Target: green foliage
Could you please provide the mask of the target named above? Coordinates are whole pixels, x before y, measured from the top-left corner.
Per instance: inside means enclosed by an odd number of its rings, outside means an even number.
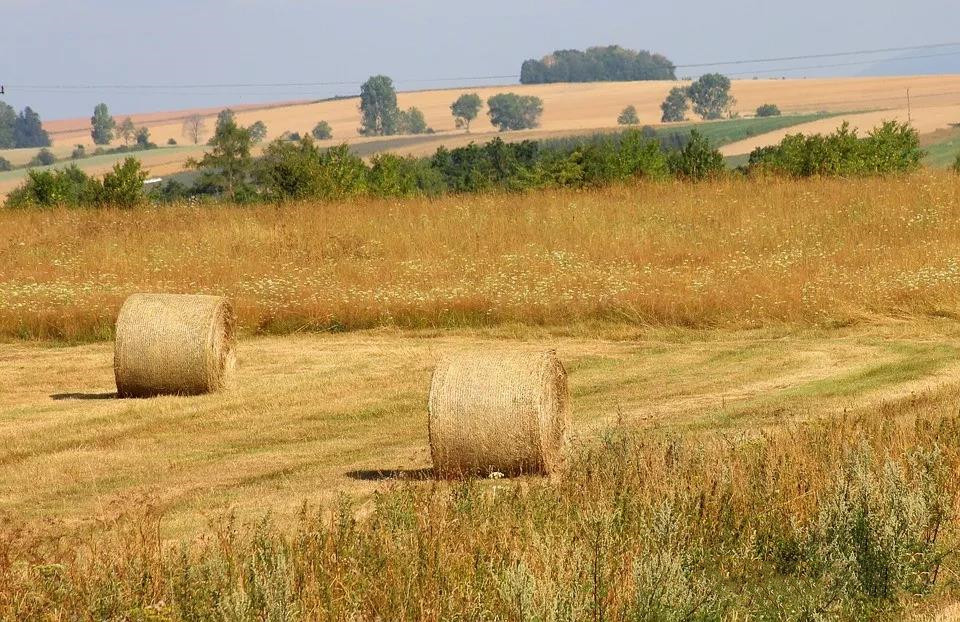
[[[332,128],[328,122],[324,120],[320,120],[314,127],[311,133],[314,138],[318,140],[328,140],[333,138]]]
[[[441,147],[432,158],[431,166],[440,173],[447,188],[452,192],[479,192],[496,188],[511,189],[519,189],[537,184],[529,179],[530,172],[534,170],[539,154],[537,142],[531,141],[524,141],[520,143],[507,143],[497,138],[482,146],[473,144],[451,150]]]
[[[693,105],[694,112],[706,120],[713,120],[722,118],[728,114],[735,101],[730,94],[731,81],[720,73],[704,74],[687,88],[686,93]]]
[[[129,145],[132,140],[136,137],[136,128],[131,118],[127,116],[116,128],[117,136],[122,140],[125,145]]]
[[[258,144],[266,138],[267,132],[267,128],[263,121],[258,120],[247,128],[250,134],[252,144]]]
[[[190,160],[188,165],[201,171],[201,183],[215,192],[224,194],[232,201],[245,200],[249,197],[250,189],[247,183],[252,170],[251,148],[252,142],[249,130],[236,125],[231,111],[225,110],[219,115],[215,133],[209,144],[211,148],[200,161]]]
[[[39,115],[28,106],[18,115],[14,123],[13,130],[14,143],[16,148],[48,147],[52,144],[47,132],[42,127],[42,123]]]
[[[661,105],[662,115],[661,122],[680,122],[686,120],[686,113],[689,107],[687,92],[686,88],[677,86],[671,89],[667,97]]]
[[[14,109],[4,102],[0,102],[0,149],[16,148],[14,130],[17,120],[17,115]]]
[[[106,103],[100,103],[95,108],[91,121],[91,135],[93,140],[96,145],[105,145],[110,143],[113,138],[113,131],[116,126],[116,122],[109,113]]]
[[[101,205],[120,207],[133,207],[143,202],[145,198],[144,183],[148,174],[142,170],[140,161],[132,157],[128,157],[121,163],[115,164],[112,171],[106,174],[97,190],[96,202]]]
[[[170,146],[175,146],[179,143],[177,143],[176,139],[172,138],[169,138],[166,144]]]
[[[503,93],[490,97],[487,102],[488,111],[492,124],[498,127],[500,131],[530,129],[538,127],[540,115],[543,111],[543,102],[539,97],[531,96],[523,96],[513,93]]]
[[[668,160],[670,171],[678,177],[690,180],[697,181],[721,175],[725,172],[725,166],[722,154],[711,146],[709,140],[696,130],[691,130],[690,138],[686,145],[681,150],[671,153]]]
[[[81,159],[86,156],[85,147],[81,144],[76,145],[71,154],[71,159]]]
[[[613,45],[604,47],[590,47],[586,51],[572,50],[559,50],[540,60],[527,60],[522,64],[520,80],[522,84],[532,84],[568,82],[623,81],[646,80],[675,80],[675,66],[666,57],[646,51],[635,51]]]
[[[48,166],[54,164],[57,160],[56,156],[47,148],[44,148],[39,151],[35,157],[31,159],[29,166]]]
[[[960,174],[960,153],[958,153],[955,160],[953,165],[952,168],[956,173]]]
[[[135,134],[136,144],[139,149],[147,149],[156,146],[149,141],[150,133],[148,127],[141,127],[136,130]]]
[[[635,106],[629,105],[621,112],[617,119],[617,123],[620,125],[634,125],[639,124],[639,120]]]
[[[73,164],[63,169],[55,170],[30,170],[24,183],[9,194],[4,205],[10,208],[73,206],[96,205],[98,191],[96,182]]]
[[[470,130],[471,122],[476,119],[483,105],[482,100],[478,94],[474,93],[461,95],[457,100],[452,103],[450,108],[455,120],[457,128],[465,128],[468,133]]]
[[[441,174],[430,166],[429,160],[400,156],[386,153],[377,155],[372,158],[368,178],[368,190],[371,195],[382,197],[406,197],[422,195],[433,196],[441,194],[445,189]]]
[[[395,89],[391,78],[383,75],[378,75],[370,78],[361,86],[360,104],[361,118],[361,126],[358,133],[367,136],[387,136],[396,134],[399,114]]]
[[[13,167],[9,160],[5,159],[7,158],[0,157],[0,172],[11,171]]]
[[[414,106],[405,111],[399,111],[397,119],[397,133],[402,134],[413,134],[417,135],[427,133],[428,127],[423,112]]]
[[[756,109],[756,117],[767,117],[780,116],[781,112],[779,108],[774,104],[763,104]]]
[[[274,201],[309,199],[335,200],[361,195],[367,191],[367,167],[361,158],[351,154],[347,145],[342,145],[325,150],[319,149],[311,137],[305,137],[297,142],[277,140],[268,145],[262,159],[258,162],[255,177],[264,197]]]
[[[911,171],[919,167],[924,154],[919,145],[919,137],[916,131],[908,125],[895,122],[887,122],[874,130],[865,138],[861,138],[845,123],[833,133],[825,136],[820,134],[810,135],[795,134],[785,137],[778,145],[756,149],[750,154],[748,170],[769,172],[797,177],[822,176],[848,176],[886,174]]]
[[[218,114],[215,127],[216,129],[233,125],[237,125],[235,115],[235,113],[232,109],[228,108],[220,111]]]

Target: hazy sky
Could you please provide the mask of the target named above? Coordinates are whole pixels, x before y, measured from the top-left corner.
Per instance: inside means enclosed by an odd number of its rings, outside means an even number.
[[[46,119],[89,115],[97,102],[106,101],[114,114],[191,107],[356,94],[359,82],[375,72],[391,75],[402,89],[481,84],[482,80],[428,81],[441,78],[518,74],[521,62],[557,49],[616,43],[630,48],[660,51],[679,64],[918,45],[959,40],[960,7],[955,0],[809,0],[789,3],[776,0],[686,0],[680,2],[621,0],[489,0],[471,3],[433,0],[172,0],[148,2],[140,0],[0,0],[0,82],[8,87],[1,99],[19,109],[30,104]],[[352,82],[335,86],[285,87],[171,88],[172,84]],[[722,71],[779,68],[859,59],[845,59],[717,68]],[[865,70],[864,65],[817,71],[782,72],[786,75],[856,75]],[[154,89],[98,88],[106,85],[159,85]],[[92,89],[49,89],[51,85],[96,86]],[[960,52],[960,47],[912,54]],[[899,54],[887,54],[864,58],[878,60]],[[489,83],[510,83],[501,77]],[[960,54],[948,58],[960,64]]]

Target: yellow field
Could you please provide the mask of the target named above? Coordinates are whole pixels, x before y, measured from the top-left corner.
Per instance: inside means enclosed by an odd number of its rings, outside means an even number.
[[[747,153],[757,146],[773,144],[789,132],[831,131],[846,119],[864,132],[889,119],[907,120],[908,116],[922,134],[937,131],[960,121],[960,76],[918,76],[908,77],[765,80],[733,80],[732,93],[738,102],[733,110],[747,117],[762,103],[776,103],[784,113],[850,112],[843,116],[778,131],[724,147],[726,156]],[[676,82],[649,82],[517,85],[409,92],[398,94],[400,108],[415,106],[422,110],[429,125],[438,132],[436,140],[409,147],[399,142],[395,152],[422,155],[430,153],[442,144],[453,146],[488,140],[497,133],[484,113],[474,123],[472,136],[456,129],[448,106],[463,92],[477,92],[483,98],[505,91],[536,95],[545,101],[541,126],[537,131],[509,134],[514,138],[537,138],[613,127],[620,111],[628,105],[635,105],[642,124],[659,125],[661,102]],[[239,122],[247,125],[261,119],[268,127],[268,140],[287,132],[308,133],[318,121],[325,120],[332,126],[334,138],[330,143],[363,143],[374,139],[359,137],[358,98],[316,103],[286,103],[237,107]],[[182,119],[195,112],[204,115],[209,138],[217,112],[214,108],[133,115],[134,122],[151,128],[151,139],[162,146],[170,137],[186,145],[182,132]],[[67,157],[76,143],[92,147],[88,118],[47,122],[58,157]],[[140,155],[153,175],[166,175],[183,169],[183,162],[200,151]],[[37,150],[0,150],[0,155],[17,165],[25,164]],[[111,166],[81,161],[79,165],[92,173],[101,174]],[[10,191],[20,180],[0,180],[0,194]],[[907,88],[911,92],[912,112],[907,115]]]

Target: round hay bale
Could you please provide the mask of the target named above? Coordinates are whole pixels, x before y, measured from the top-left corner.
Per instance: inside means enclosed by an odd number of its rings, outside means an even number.
[[[232,307],[225,298],[216,296],[165,294],[134,294],[127,298],[118,315],[115,334],[114,371],[119,397],[142,397],[166,394],[193,395],[221,390],[227,386],[235,366],[234,341],[235,318]]]
[[[550,473],[562,466],[569,422],[569,397],[566,372],[554,351],[495,350],[463,352],[444,358],[434,371],[429,397],[429,439],[434,468],[440,474],[453,476],[467,474],[488,475],[495,472],[506,474]]]

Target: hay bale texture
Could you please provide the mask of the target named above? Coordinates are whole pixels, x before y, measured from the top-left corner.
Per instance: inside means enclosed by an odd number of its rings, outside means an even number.
[[[166,394],[194,395],[221,390],[228,385],[235,365],[234,342],[235,316],[231,305],[225,298],[216,296],[165,294],[135,294],[127,298],[118,315],[116,326],[114,366],[118,395],[122,397],[142,397]]]
[[[429,440],[434,467],[438,474],[452,476],[471,474],[488,475],[494,471],[506,474],[549,473],[562,466],[569,420],[569,398],[566,371],[553,350],[530,351],[520,350],[467,351],[446,357],[438,365],[433,375],[429,397]]]

